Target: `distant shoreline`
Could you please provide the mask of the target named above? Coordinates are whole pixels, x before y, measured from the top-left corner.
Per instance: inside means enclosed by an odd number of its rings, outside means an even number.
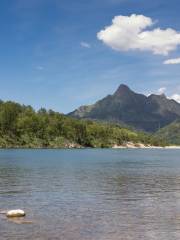
[[[137,144],[130,142],[127,143],[122,145],[115,145],[111,148],[116,149],[180,149],[180,146],[176,145],[178,146],[174,145],[164,146],[159,146],[145,145],[141,143],[137,143]]]
[[[127,143],[129,144],[117,145],[115,145],[111,147],[89,147],[81,146],[75,147],[77,146],[59,147],[19,147],[21,146],[15,147],[1,147],[0,150],[60,150],[83,149],[170,149],[174,150],[176,149],[180,149],[180,146],[173,145],[167,146],[153,146],[140,144],[136,144],[130,143],[132,144]]]

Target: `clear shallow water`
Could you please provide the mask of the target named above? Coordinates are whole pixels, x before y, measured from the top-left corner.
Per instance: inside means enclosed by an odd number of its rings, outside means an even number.
[[[19,224],[9,221],[2,215],[0,215],[0,240],[17,240],[21,239],[26,240],[54,240],[58,239],[73,240],[137,240],[141,239],[146,240],[180,240],[180,150],[151,150],[147,149],[117,150],[107,150],[0,150],[0,210],[22,208],[28,213],[26,219],[33,222],[30,224]]]

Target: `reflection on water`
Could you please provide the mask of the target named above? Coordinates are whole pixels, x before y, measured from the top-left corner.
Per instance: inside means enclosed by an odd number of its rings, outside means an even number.
[[[172,240],[180,239],[180,150],[136,150],[0,150],[0,210],[21,208],[28,212],[24,222],[29,224],[22,224],[18,221],[8,221],[4,215],[0,216],[0,239],[5,240],[29,239],[38,240],[54,239],[77,240],[137,240],[141,239],[148,240]]]

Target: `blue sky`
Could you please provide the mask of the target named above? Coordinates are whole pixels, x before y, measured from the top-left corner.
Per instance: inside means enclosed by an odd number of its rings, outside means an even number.
[[[22,103],[31,105],[36,109],[42,107],[51,108],[57,111],[66,113],[73,110],[79,106],[92,103],[105,96],[115,91],[118,86],[122,83],[129,85],[133,90],[147,94],[154,92],[165,92],[168,97],[175,95],[178,97],[180,93],[180,64],[162,64],[169,59],[180,59],[180,45],[175,43],[176,49],[168,51],[168,55],[160,53],[156,54],[150,45],[145,44],[148,49],[144,49],[140,46],[136,49],[129,49],[124,50],[122,45],[118,45],[123,38],[121,35],[115,39],[111,38],[112,42],[106,42],[106,35],[103,35],[103,39],[98,39],[97,33],[104,30],[106,26],[112,26],[112,21],[115,16],[125,16],[129,18],[132,14],[141,15],[153,20],[153,25],[148,27],[149,31],[158,28],[164,30],[170,28],[176,31],[173,39],[178,38],[180,30],[180,5],[178,0],[158,0],[154,1],[144,0],[65,0],[1,0],[0,5],[0,29],[1,33],[0,42],[0,98],[3,100],[13,100]],[[132,46],[134,43],[131,38],[128,46]],[[113,49],[113,44],[117,44],[119,49]]]

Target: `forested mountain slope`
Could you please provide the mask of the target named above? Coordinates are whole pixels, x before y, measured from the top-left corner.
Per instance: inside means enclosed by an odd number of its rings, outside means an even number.
[[[147,97],[147,96],[133,92],[130,88],[125,85],[121,85],[113,95],[109,95],[101,100],[92,105],[88,106],[83,106],[70,113],[68,115],[77,118],[98,120],[111,122],[118,123],[124,123],[133,127],[139,130],[144,130],[150,132],[155,132],[160,128],[166,126],[180,117],[180,104],[173,100],[169,99],[164,95],[157,95],[153,94]]]

